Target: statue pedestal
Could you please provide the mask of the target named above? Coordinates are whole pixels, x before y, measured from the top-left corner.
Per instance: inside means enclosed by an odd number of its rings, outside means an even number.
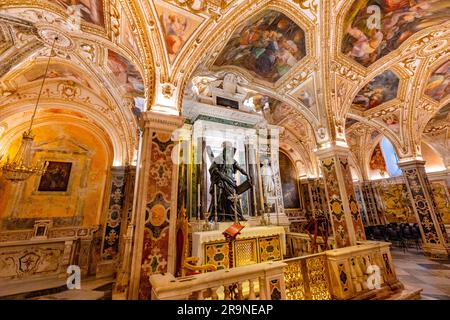
[[[232,267],[248,265],[263,262],[281,260],[286,253],[286,239],[284,226],[261,226],[253,227],[249,226],[249,220],[241,223],[247,225],[241,232],[233,243],[234,262]],[[228,254],[229,244],[222,233],[227,228],[233,223],[231,222],[219,223],[219,230],[192,233],[192,256],[200,257],[199,264],[214,264],[219,269],[229,268]]]

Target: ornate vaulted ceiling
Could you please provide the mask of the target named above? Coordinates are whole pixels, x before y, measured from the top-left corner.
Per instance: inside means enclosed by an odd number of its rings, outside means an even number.
[[[115,161],[122,164],[133,160],[137,143],[137,118],[142,111],[151,109],[176,114],[181,108],[183,98],[194,81],[214,81],[228,72],[235,73],[246,92],[262,105],[269,100],[270,110],[264,113],[269,122],[285,127],[282,146],[295,154],[302,168],[312,174],[318,172],[311,150],[331,142],[348,143],[354,153],[354,164],[365,168],[368,155],[383,135],[391,141],[400,157],[413,157],[419,155],[421,142],[434,143],[436,150],[448,150],[448,117],[442,117],[450,100],[450,0],[270,0],[253,1],[233,0],[56,0],[0,0],[0,130],[2,142],[12,138],[11,128],[26,123],[26,117],[13,116],[17,111],[28,112],[37,93],[43,65],[49,53],[49,47],[55,35],[59,36],[43,108],[49,113],[58,104],[59,111],[85,122],[94,123],[97,129],[108,134],[114,147]]]

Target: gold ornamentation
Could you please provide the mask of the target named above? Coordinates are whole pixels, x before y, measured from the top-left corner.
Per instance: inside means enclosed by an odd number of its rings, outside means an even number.
[[[164,84],[162,87],[162,93],[165,98],[170,99],[171,99],[175,90],[175,87],[173,85],[168,83],[169,84]]]
[[[294,3],[297,3],[300,7],[301,8],[305,10],[310,10],[315,16],[317,13],[318,5],[316,1],[317,0],[294,0]]]
[[[326,266],[326,257],[322,255],[320,256],[314,257],[306,260],[306,265],[308,273],[309,282],[311,295],[311,300],[330,300],[331,296],[329,288],[328,277],[327,279],[328,272]]]
[[[236,266],[243,266],[258,263],[257,250],[257,244],[256,239],[250,239],[248,240],[237,240],[234,245],[235,247],[236,262]]]
[[[286,293],[286,300],[305,300],[305,284],[303,278],[302,270],[301,265],[301,260],[292,262],[288,262],[288,266],[285,269],[284,274]]]

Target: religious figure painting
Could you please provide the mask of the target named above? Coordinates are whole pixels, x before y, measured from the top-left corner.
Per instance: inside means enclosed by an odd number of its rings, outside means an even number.
[[[396,98],[399,84],[399,79],[392,71],[388,70],[377,76],[361,89],[353,100],[353,104],[367,110],[374,108],[384,103]]]
[[[382,117],[381,120],[392,130],[397,133],[398,133],[400,128],[399,124],[400,122],[398,113],[391,113]]]
[[[103,0],[56,0],[56,3],[61,6],[68,11],[68,14],[73,16],[75,14],[79,13],[80,17],[84,20],[89,23],[95,24],[103,27],[105,23],[104,20],[104,15]]]
[[[450,60],[449,60],[443,64],[436,69],[431,75],[426,86],[425,90],[425,94],[429,96],[435,100],[440,101],[450,93]]]
[[[278,104],[282,103],[278,100],[269,96],[261,94],[256,94],[256,95],[252,97],[254,105],[255,111],[258,112],[271,112],[277,108]]]
[[[409,38],[416,33],[426,28],[448,22],[450,18],[450,0],[355,0],[346,16],[344,23],[344,36],[342,42],[342,52],[366,67],[370,66],[373,63],[396,49]],[[380,15],[380,20],[378,24],[374,16],[379,9]]]
[[[215,62],[215,66],[225,66],[230,65],[240,67],[249,71],[253,74],[269,82],[275,82],[285,74],[298,62],[306,55],[305,38],[305,33],[298,25],[282,13],[270,10],[266,10],[238,27],[235,31]]]
[[[46,172],[42,176],[39,184],[38,191],[51,192],[66,192],[68,188],[69,180],[72,167],[72,162],[63,162],[49,161],[49,163]]]
[[[280,151],[279,156],[279,161],[280,175],[282,186],[284,207],[287,209],[296,209],[300,208],[300,202],[298,186],[298,182],[296,170],[294,165],[287,155]]]
[[[196,17],[173,6],[165,4],[158,4],[156,7],[161,25],[166,45],[167,52],[172,63],[176,57],[190,37],[200,24],[201,20]]]
[[[138,46],[136,42],[136,36],[134,33],[134,29],[125,14],[122,17],[122,26],[120,34],[121,38],[121,42],[123,43],[135,53],[138,54],[139,52]]]
[[[385,161],[381,148],[380,144],[377,144],[372,154],[369,164],[370,169],[376,171],[378,170],[381,174],[383,174],[387,172],[387,170]]]
[[[358,120],[351,118],[347,118],[346,121],[346,126],[345,124],[346,129],[353,125],[354,124],[358,122]]]
[[[302,83],[298,91],[295,92],[294,96],[302,102],[306,107],[310,109],[314,109],[316,105],[315,92],[316,92],[314,84],[314,80],[311,78]]]
[[[450,108],[450,103],[449,103],[438,111],[434,116],[432,119],[433,121],[438,122],[444,121],[448,119],[449,118]]]
[[[140,105],[140,101],[144,98],[145,92],[144,86],[143,79],[141,75],[134,65],[124,57],[113,51],[109,49],[108,54],[108,62],[107,64],[118,84],[124,91],[132,96],[135,100],[135,104],[136,106]]]
[[[89,88],[93,88],[90,83],[82,72],[74,68],[69,67],[64,64],[51,64],[47,72],[47,79],[61,79],[70,80],[85,86]],[[28,69],[23,73],[24,81],[29,82],[37,81],[41,81],[44,76],[45,71],[46,67],[44,64],[38,64]]]

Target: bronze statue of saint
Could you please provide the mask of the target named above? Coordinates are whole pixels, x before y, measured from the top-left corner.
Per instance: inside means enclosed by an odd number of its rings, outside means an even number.
[[[239,221],[243,221],[247,220],[243,216],[242,209],[239,201],[235,202],[232,198],[239,193],[235,178],[235,174],[239,171],[242,175],[246,176],[251,184],[251,179],[244,169],[240,167],[238,163],[234,158],[236,150],[230,142],[226,141],[221,144],[223,149],[221,154],[213,159],[209,170],[211,183],[209,192],[212,200],[209,208],[210,216],[210,220],[214,222],[215,208],[215,202],[217,202],[217,213],[219,222],[230,221],[234,221],[236,216]]]

